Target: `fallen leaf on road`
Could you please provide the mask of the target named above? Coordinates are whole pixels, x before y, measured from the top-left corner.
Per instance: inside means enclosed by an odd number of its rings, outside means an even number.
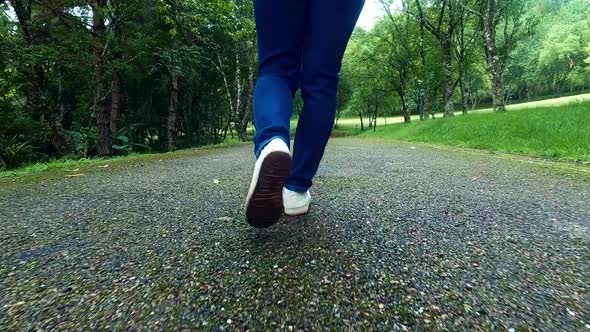
[[[100,168],[108,168],[109,167],[108,163],[107,165],[103,165],[97,166]]]
[[[220,182],[220,180],[219,179],[215,179],[213,180],[214,184],[219,184]]]

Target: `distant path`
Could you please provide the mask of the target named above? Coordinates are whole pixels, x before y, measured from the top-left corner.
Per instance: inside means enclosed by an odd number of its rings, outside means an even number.
[[[550,99],[509,105],[507,107],[508,110],[519,110],[543,107],[555,107],[580,102],[590,101],[590,93],[577,95]],[[394,117],[387,117],[386,120],[382,117],[377,119],[377,125],[380,126],[404,122],[404,116],[396,116]],[[357,118],[347,118],[338,120],[338,124],[342,126],[354,127],[356,125],[360,126],[360,120]],[[468,113],[476,113],[492,112],[491,108],[471,110]],[[419,115],[413,115],[411,120],[419,120]],[[461,110],[456,110],[455,115],[459,116],[462,115]],[[436,116],[442,118],[442,114]]]
[[[46,180],[40,183],[0,185],[0,330],[140,330],[149,329],[310,330],[430,330],[435,329],[521,331],[531,329],[585,331],[590,325],[590,177],[572,170],[541,166],[517,158],[432,148],[427,146],[348,139],[332,140],[314,191],[313,209],[308,217],[288,220],[269,230],[254,230],[244,223],[242,205],[252,166],[251,146],[206,151],[172,160],[137,162],[125,167],[97,169],[83,177]]]

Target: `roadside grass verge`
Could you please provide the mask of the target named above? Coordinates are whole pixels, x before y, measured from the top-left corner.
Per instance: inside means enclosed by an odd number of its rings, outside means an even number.
[[[568,96],[545,99],[509,105],[506,107],[510,111],[528,110],[545,107],[555,107],[590,102],[590,93],[586,93],[584,94],[580,94]],[[349,133],[359,132],[361,127],[359,118],[341,118],[338,122],[338,131],[343,131]],[[390,116],[386,117],[381,117],[377,118],[377,127],[386,125],[386,126],[397,123],[403,123],[404,121],[403,116]],[[473,110],[469,110],[469,114],[491,113],[493,109],[485,107]],[[412,115],[412,121],[419,121],[419,115]],[[460,110],[455,112],[456,116],[460,117],[462,114]],[[439,113],[435,115],[437,119],[443,116]],[[368,123],[368,119],[365,119],[365,127]],[[297,123],[292,120],[292,127]]]
[[[119,156],[104,158],[100,158],[64,159],[54,160],[47,162],[36,163],[19,168],[10,170],[0,171],[0,179],[7,178],[38,174],[53,170],[66,170],[73,171],[81,167],[131,162],[139,160],[149,160],[172,159],[188,155],[197,151],[212,149],[241,144],[237,139],[227,139],[224,143],[200,147],[188,148],[169,153],[150,153],[132,154],[124,156]]]
[[[394,139],[412,142],[423,142],[503,152],[536,156],[547,158],[588,163],[590,159],[590,101],[562,106],[531,109],[524,111],[513,111],[499,114],[491,113],[474,113],[464,116],[447,119],[440,119],[378,127],[376,131],[370,130],[364,132],[359,136],[388,139]]]

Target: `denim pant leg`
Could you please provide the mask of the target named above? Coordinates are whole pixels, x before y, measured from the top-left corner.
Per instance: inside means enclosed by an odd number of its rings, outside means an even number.
[[[293,108],[293,99],[296,92],[299,88],[299,78],[301,63],[303,40],[306,22],[307,0],[255,0],[254,5],[257,31],[258,35],[259,63],[259,75],[254,94],[254,121],[256,129],[255,144],[255,156],[259,156],[262,149],[274,138],[282,138],[290,147],[290,120]]]
[[[312,179],[316,174],[334,124],[336,109],[338,78],[345,50],[364,4],[364,0],[313,0],[308,3],[308,17],[305,33],[302,58],[301,86],[304,103],[304,107],[299,120],[294,146],[294,151],[292,169],[286,185],[288,189],[298,192],[306,192],[312,185]]]

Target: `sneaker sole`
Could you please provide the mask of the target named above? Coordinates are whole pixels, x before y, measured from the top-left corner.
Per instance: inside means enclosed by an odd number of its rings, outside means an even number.
[[[301,216],[307,214],[309,211],[310,205],[306,205],[306,206],[298,208],[289,209],[285,209],[285,214],[288,216]]]
[[[260,170],[258,179],[254,190],[246,208],[246,217],[249,224],[257,228],[264,228],[269,227],[276,223],[283,214],[284,210],[283,199],[283,188],[289,174],[291,166],[291,157],[288,153],[282,152],[272,152],[263,160]]]

